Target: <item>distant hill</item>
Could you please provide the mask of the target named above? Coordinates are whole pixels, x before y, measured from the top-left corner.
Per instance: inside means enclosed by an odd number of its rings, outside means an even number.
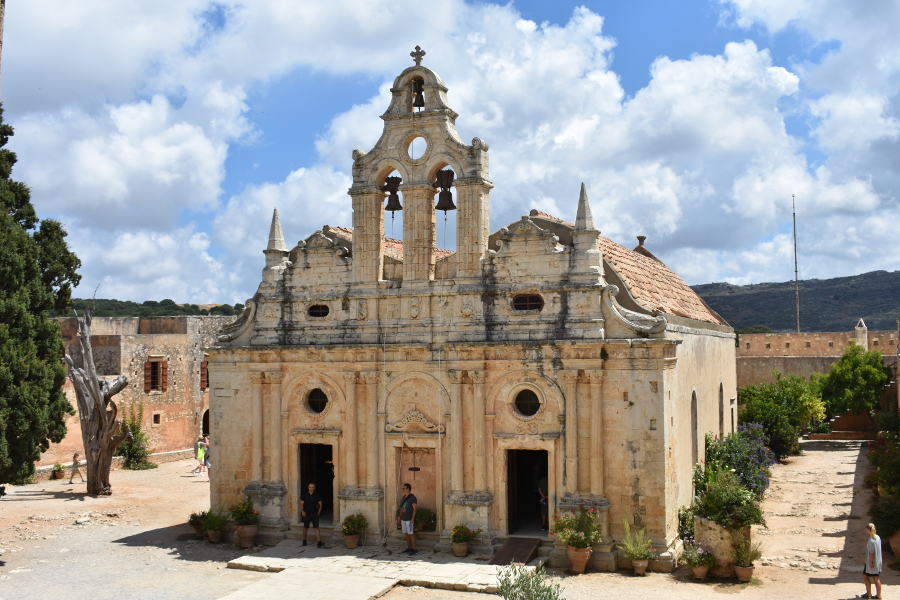
[[[875,271],[854,276],[821,280],[813,279],[800,282],[801,331],[849,331],[854,328],[859,318],[863,318],[869,330],[897,330],[896,318],[900,317],[900,272]],[[780,283],[765,283],[740,286],[723,283],[714,283],[691,286],[699,295],[734,328],[739,329],[762,325],[779,332],[795,331],[795,308],[794,285],[793,281]]]
[[[180,305],[169,299],[158,301],[149,300],[140,304],[130,301],[121,301],[113,299],[73,299],[73,307],[80,315],[86,307],[93,306],[92,315],[98,317],[134,317],[194,315],[203,316],[211,315],[226,316],[238,315],[244,308],[244,304],[226,305],[204,305],[188,304]],[[62,316],[50,311],[53,317]]]

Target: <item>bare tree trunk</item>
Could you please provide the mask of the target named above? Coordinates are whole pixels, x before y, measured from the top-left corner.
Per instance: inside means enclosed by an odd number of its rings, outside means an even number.
[[[90,495],[112,495],[109,479],[112,457],[115,450],[125,439],[131,437],[130,431],[122,427],[121,419],[117,419],[118,408],[111,398],[127,386],[128,380],[126,376],[119,376],[114,379],[103,379],[98,376],[93,359],[90,333],[91,311],[87,308],[83,319],[78,319],[80,352],[73,357],[67,352],[64,359],[68,366],[69,376],[75,388],[80,419],[83,444],[86,453],[87,489]]]

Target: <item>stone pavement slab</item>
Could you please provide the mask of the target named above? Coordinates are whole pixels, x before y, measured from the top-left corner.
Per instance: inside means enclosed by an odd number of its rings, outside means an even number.
[[[358,574],[312,572],[299,568],[288,568],[280,572],[225,596],[220,600],[268,600],[292,598],[302,598],[306,600],[370,600],[380,597],[398,584],[398,580]]]

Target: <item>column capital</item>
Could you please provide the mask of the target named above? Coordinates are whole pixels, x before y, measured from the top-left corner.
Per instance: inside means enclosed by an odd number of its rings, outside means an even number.
[[[475,384],[482,384],[485,382],[487,375],[487,371],[481,370],[476,371],[470,370],[468,372],[469,376]]]
[[[344,380],[348,383],[353,383],[356,381],[357,377],[357,372],[353,371],[354,372],[343,372],[341,375]]]
[[[377,384],[380,378],[381,373],[376,371],[370,371],[366,372],[361,372],[359,373],[364,382],[368,385],[372,385]]]
[[[457,384],[461,383],[462,377],[462,371],[456,370],[447,370],[447,376],[453,384]]]
[[[602,382],[604,372],[601,370],[593,370],[591,371],[585,371],[585,376],[588,381],[593,384],[600,383]]]
[[[257,384],[261,384],[264,382],[265,374],[261,372],[251,372],[249,375],[252,383]]]
[[[280,383],[283,379],[284,373],[279,371],[277,372],[266,372],[265,377],[266,383]]]
[[[560,371],[559,376],[566,384],[576,383],[578,379],[579,375],[578,370],[571,370],[567,371]]]

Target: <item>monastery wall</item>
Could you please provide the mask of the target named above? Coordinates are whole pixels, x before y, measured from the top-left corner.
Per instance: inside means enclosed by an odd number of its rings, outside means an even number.
[[[736,356],[740,359],[744,357],[767,357],[780,356],[803,357],[840,357],[847,346],[858,341],[854,331],[844,332],[773,333],[757,334],[740,334]],[[879,349],[884,354],[897,354],[897,331],[867,331],[867,349]]]

